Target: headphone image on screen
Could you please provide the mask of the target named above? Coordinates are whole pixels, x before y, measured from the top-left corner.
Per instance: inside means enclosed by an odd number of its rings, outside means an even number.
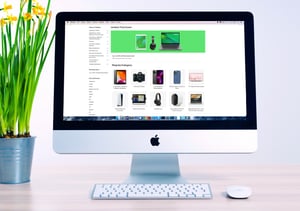
[[[161,94],[160,93],[156,93],[155,96],[155,100],[154,101],[155,105],[160,106],[161,104]]]
[[[155,50],[156,47],[155,38],[156,37],[152,36],[151,39],[150,49],[153,50]]]

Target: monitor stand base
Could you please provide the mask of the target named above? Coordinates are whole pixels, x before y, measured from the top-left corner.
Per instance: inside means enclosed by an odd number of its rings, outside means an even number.
[[[133,154],[132,159],[130,175],[124,183],[137,183],[144,184],[148,183],[155,184],[167,184],[188,183],[183,177],[181,177],[178,158],[178,154]]]

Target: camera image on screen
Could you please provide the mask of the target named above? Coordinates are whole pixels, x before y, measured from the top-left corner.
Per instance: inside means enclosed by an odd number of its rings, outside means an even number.
[[[140,82],[140,83],[145,81],[145,74],[141,73],[143,72],[137,72],[139,73],[134,73],[133,76],[133,81],[136,82]]]

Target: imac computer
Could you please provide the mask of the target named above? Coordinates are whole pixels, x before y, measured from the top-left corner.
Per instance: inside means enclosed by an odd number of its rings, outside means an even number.
[[[93,153],[120,154],[132,154],[132,165],[128,182],[165,183],[181,181],[177,154],[212,153],[251,153],[257,149],[257,130],[256,107],[253,16],[248,12],[161,12],[140,11],[142,12],[61,12],[56,17],[55,71],[53,139],[54,150],[58,153],[83,154]]]

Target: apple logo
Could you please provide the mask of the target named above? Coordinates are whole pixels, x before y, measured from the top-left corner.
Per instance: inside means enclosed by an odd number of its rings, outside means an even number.
[[[152,137],[150,140],[152,146],[158,146],[160,144],[158,135],[155,135],[155,137]]]

